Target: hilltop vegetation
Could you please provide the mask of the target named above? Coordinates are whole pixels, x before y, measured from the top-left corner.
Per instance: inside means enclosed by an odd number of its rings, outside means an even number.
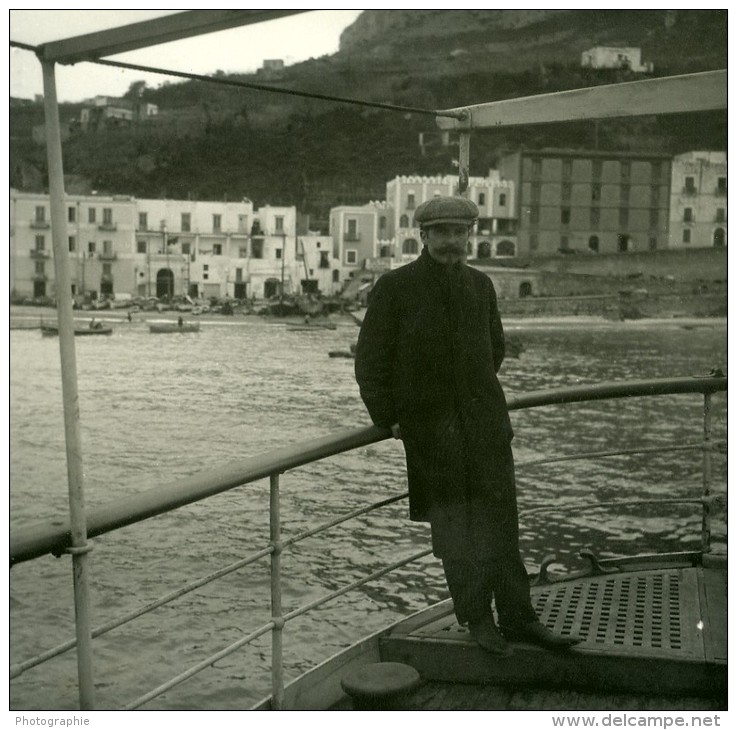
[[[438,131],[432,116],[391,112],[187,80],[149,89],[143,83],[132,84],[127,96],[157,103],[161,111],[158,122],[120,130],[74,135],[65,145],[65,172],[86,177],[96,191],[150,197],[215,199],[248,197],[257,204],[294,205],[324,226],[329,207],[383,198],[386,181],[399,174],[452,174],[456,147],[419,148],[419,134]],[[640,78],[626,71],[594,71],[580,68],[580,51],[597,44],[641,45],[644,59],[655,61],[657,76],[727,67],[726,12],[717,11],[366,11],[343,35],[340,53],[292,66],[273,78],[240,75],[229,77],[278,87],[427,109],[443,108]],[[473,134],[471,174],[485,175],[504,151],[524,145],[679,152],[691,149],[727,149],[727,112],[561,125],[545,125]],[[30,141],[31,126],[43,122],[41,105],[11,107],[11,185],[19,159],[45,168],[44,150]],[[78,115],[78,107],[62,106],[62,120]]]

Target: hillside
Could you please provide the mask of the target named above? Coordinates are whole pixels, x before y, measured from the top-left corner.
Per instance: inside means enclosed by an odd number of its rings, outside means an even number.
[[[65,145],[65,171],[86,177],[99,192],[127,193],[142,197],[250,198],[256,203],[295,205],[311,215],[314,223],[325,225],[330,206],[361,203],[383,197],[386,181],[399,174],[451,174],[457,150],[449,146],[420,150],[418,134],[437,130],[432,116],[404,114],[191,81],[165,84],[156,89],[133,83],[128,95],[156,103],[162,112],[156,122],[129,129],[74,135]],[[580,52],[596,44],[641,46],[643,59],[654,62],[657,76],[727,67],[726,11],[525,11],[367,10],[342,34],[340,52],[288,67],[282,74],[267,79],[257,75],[230,77],[281,88],[430,109],[448,107],[639,78],[625,71],[595,71],[580,68]],[[545,125],[475,134],[472,146],[472,174],[484,175],[503,151],[519,147],[563,146],[653,150],[675,153],[691,149],[726,149],[727,114],[710,114],[563,125]],[[18,172],[26,164],[44,168],[44,150],[30,140],[31,127],[44,121],[41,104],[11,105],[11,186],[29,184]],[[62,120],[78,115],[78,108],[62,105]]]

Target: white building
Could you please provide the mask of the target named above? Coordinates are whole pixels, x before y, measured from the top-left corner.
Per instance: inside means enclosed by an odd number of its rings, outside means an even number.
[[[620,47],[596,46],[583,52],[581,58],[581,66],[596,69],[625,69],[640,73],[650,73],[655,69],[652,62],[642,64],[641,59],[641,49],[637,47]]]
[[[712,247],[723,247],[727,245],[727,152],[693,151],[673,157],[672,169],[669,235],[669,247],[678,249]]]
[[[66,232],[69,255],[72,290],[73,295],[110,296],[116,291],[133,292],[135,284],[133,272],[136,208],[135,200],[126,196],[70,196],[66,197]],[[55,278],[49,196],[41,193],[27,193],[10,190],[10,283],[12,295],[23,297],[55,297]]]

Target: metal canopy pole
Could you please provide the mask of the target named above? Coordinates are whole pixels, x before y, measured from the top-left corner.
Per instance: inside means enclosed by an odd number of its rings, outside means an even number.
[[[61,139],[55,78],[54,63],[42,61],[50,204],[56,287],[56,298],[61,364],[71,535],[71,547],[66,550],[72,554],[74,588],[80,709],[94,709],[94,686],[92,664],[88,579],[88,553],[91,548],[87,542],[78,392],[70,272],[67,237]]]

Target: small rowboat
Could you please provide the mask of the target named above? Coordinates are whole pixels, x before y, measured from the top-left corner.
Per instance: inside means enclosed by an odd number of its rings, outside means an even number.
[[[99,325],[94,327],[75,327],[74,332],[75,336],[104,335],[112,335],[112,328],[107,326]],[[50,325],[42,324],[40,328],[41,330],[42,336],[58,336],[59,332],[59,329],[57,325]]]

